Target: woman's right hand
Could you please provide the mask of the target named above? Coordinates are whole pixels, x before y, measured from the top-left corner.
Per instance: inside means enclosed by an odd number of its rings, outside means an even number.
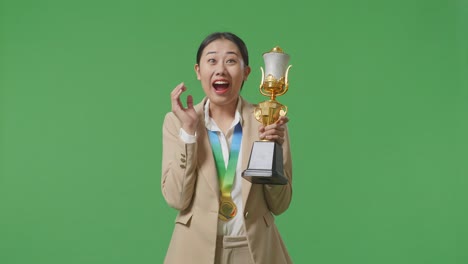
[[[190,95],[187,96],[187,106],[185,109],[180,99],[181,94],[187,90],[183,82],[173,88],[175,89],[171,92],[171,96],[172,112],[175,114],[182,124],[182,127],[188,134],[193,135],[195,134],[198,123],[198,116],[193,106],[193,97]]]

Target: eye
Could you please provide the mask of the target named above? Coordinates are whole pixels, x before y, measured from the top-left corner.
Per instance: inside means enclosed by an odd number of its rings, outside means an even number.
[[[215,64],[216,62],[217,61],[213,58],[208,58],[207,61],[209,64]]]
[[[227,59],[226,62],[228,64],[235,64],[237,61],[238,60],[232,59]]]

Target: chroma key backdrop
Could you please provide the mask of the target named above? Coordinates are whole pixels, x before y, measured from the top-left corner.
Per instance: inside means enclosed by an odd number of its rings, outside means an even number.
[[[293,164],[293,199],[290,208],[275,219],[294,263],[347,264],[467,264],[468,258],[468,2],[464,0],[246,1],[118,1],[0,0],[0,264],[146,264],[162,263],[169,243],[177,212],[166,204],[161,193],[161,162],[162,124],[165,113],[170,111],[170,91],[182,81],[198,103],[204,95],[193,69],[198,46],[205,36],[215,31],[231,31],[243,38],[249,49],[252,72],[241,94],[252,103],[267,99],[259,92],[264,53],[279,45],[290,56],[289,91],[276,99],[288,107]]]

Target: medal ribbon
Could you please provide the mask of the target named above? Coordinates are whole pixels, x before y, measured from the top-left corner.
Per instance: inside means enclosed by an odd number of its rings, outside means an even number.
[[[242,134],[242,128],[239,122],[234,129],[230,151],[229,158],[227,166],[225,164],[219,139],[215,131],[208,130],[209,137],[216,166],[218,174],[218,178],[220,182],[221,196],[227,198],[231,198],[231,192],[237,165],[240,148],[241,144]]]

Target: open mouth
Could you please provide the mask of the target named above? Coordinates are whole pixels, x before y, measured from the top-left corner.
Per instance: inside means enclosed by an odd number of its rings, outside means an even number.
[[[217,80],[213,82],[212,85],[215,90],[215,91],[217,94],[221,94],[225,93],[228,89],[230,84],[228,81],[224,80]]]

